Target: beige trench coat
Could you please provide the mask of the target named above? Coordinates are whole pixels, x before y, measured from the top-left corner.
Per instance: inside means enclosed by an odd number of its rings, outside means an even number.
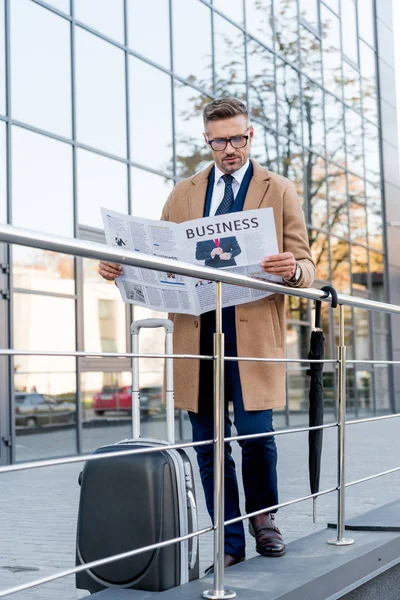
[[[244,204],[244,210],[273,207],[280,252],[291,251],[302,268],[302,275],[296,287],[311,287],[315,274],[315,266],[310,252],[303,213],[299,199],[293,185],[286,178],[268,171],[253,161],[253,175]],[[274,294],[266,298],[237,306],[235,311],[238,357],[285,357],[285,296]],[[238,362],[245,410],[260,410],[280,407],[285,404],[285,363],[276,363]],[[211,164],[196,175],[178,183],[165,204],[161,219],[178,223],[203,217],[206,193]],[[174,364],[175,407],[198,413],[199,361],[194,359],[176,359]],[[174,354],[200,354],[200,317],[180,314],[171,314],[170,318],[174,321]]]

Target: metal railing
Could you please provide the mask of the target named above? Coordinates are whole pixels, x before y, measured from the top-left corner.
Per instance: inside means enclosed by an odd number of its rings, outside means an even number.
[[[346,380],[347,364],[363,363],[389,365],[399,365],[400,361],[346,360],[344,305],[400,315],[399,306],[338,294],[339,312],[339,341],[337,358],[329,360],[289,359],[245,357],[224,357],[224,335],[222,329],[222,283],[243,286],[264,291],[328,302],[331,297],[323,291],[309,288],[293,288],[228,272],[123,250],[106,247],[100,244],[34,232],[6,225],[0,225],[0,242],[18,244],[92,259],[105,260],[143,268],[168,271],[176,274],[216,281],[216,331],[214,335],[214,356],[165,353],[167,354],[75,352],[34,351],[7,349],[0,350],[0,355],[6,356],[21,355],[116,357],[164,358],[214,360],[214,439],[198,442],[183,443],[154,448],[144,448],[119,452],[114,456],[144,454],[171,449],[182,449],[214,443],[214,525],[184,536],[80,565],[36,580],[0,591],[0,598],[19,592],[71,575],[148,551],[181,542],[214,531],[214,588],[204,592],[203,596],[210,599],[235,598],[236,592],[224,589],[224,526],[267,512],[288,506],[337,491],[338,497],[338,509],[337,538],[328,542],[340,546],[354,542],[344,537],[345,509],[345,488],[399,471],[400,466],[351,482],[345,482]],[[338,428],[338,479],[335,487],[259,510],[228,521],[224,521],[224,443],[234,441],[326,429],[334,427]],[[338,365],[338,421],[316,427],[301,427],[265,433],[224,438],[224,365],[226,360],[295,363],[332,363]],[[95,460],[112,459],[114,454],[91,454],[23,463],[0,467],[0,473],[6,473]],[[346,422],[350,425],[400,417],[398,413],[381,417],[375,417]]]

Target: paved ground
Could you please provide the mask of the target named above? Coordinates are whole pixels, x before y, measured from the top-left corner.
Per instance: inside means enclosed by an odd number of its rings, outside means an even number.
[[[79,493],[77,477],[81,467],[76,464],[1,475],[0,500],[0,590],[32,580],[74,565],[75,530]],[[400,465],[399,433],[400,423],[397,418],[387,421],[349,426],[347,438],[347,482]],[[278,436],[280,499],[284,501],[308,494],[307,433]],[[280,510],[278,522],[288,543],[311,533],[325,528],[327,521],[336,519],[336,493],[318,498],[318,523],[312,524],[312,502],[308,501]],[[347,516],[353,516],[400,498],[400,472],[370,482],[348,488],[347,497]],[[71,450],[73,433],[61,432],[19,437],[19,459],[43,456],[66,454]],[[12,596],[17,600],[32,600],[47,599],[74,600],[84,596],[85,592],[75,590],[74,578],[70,577]],[[336,485],[336,429],[325,430],[321,490]],[[85,443],[86,451],[110,441],[117,441],[130,433],[115,427],[91,429]],[[211,535],[201,538],[201,570],[209,564],[212,553],[212,540]],[[200,528],[209,524],[199,483],[197,480]],[[248,556],[254,556],[253,541],[248,539]],[[239,464],[239,451],[235,446],[234,454]],[[326,532],[327,539],[335,534],[331,530]],[[35,572],[18,569],[24,568],[39,569]]]

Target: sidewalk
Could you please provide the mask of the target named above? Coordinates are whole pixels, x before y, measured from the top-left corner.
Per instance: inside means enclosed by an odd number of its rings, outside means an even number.
[[[0,590],[32,580],[74,566],[76,518],[79,498],[77,478],[82,466],[77,464],[0,475]],[[385,421],[349,426],[347,430],[347,467],[346,480],[350,481],[400,465],[399,418]],[[278,471],[281,503],[308,494],[308,433],[276,436],[279,455]],[[336,493],[318,498],[317,524],[312,524],[312,502],[308,501],[280,510],[277,520],[287,543],[326,527],[326,523],[336,519]],[[400,498],[400,472],[347,488],[347,517],[351,517]],[[85,592],[75,590],[73,576],[11,596],[17,600],[73,600],[86,596]],[[321,486],[321,490],[336,486],[337,433],[335,428],[325,431]],[[212,534],[201,537],[201,571],[212,562]],[[195,466],[199,514],[199,528],[209,524],[197,471]],[[247,557],[255,556],[254,540],[248,536]],[[240,452],[235,443],[234,456],[240,471]],[[335,536],[335,532],[330,530],[326,532],[326,540]],[[120,434],[115,429],[106,436]],[[110,440],[99,440],[99,445]],[[245,502],[241,493],[242,508]],[[23,571],[24,568],[38,571]],[[62,453],[60,447],[55,454]],[[194,451],[189,454],[194,459]]]

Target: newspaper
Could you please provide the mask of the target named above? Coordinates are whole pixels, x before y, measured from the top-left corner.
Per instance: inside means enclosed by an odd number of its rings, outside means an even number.
[[[102,208],[102,215],[108,245],[199,265],[227,269],[232,272],[255,277],[262,277],[270,281],[281,282],[283,278],[262,272],[259,263],[263,257],[279,253],[272,207],[226,214],[183,222],[179,224],[130,216]],[[215,309],[215,282],[124,265],[124,272],[116,281],[124,301],[160,311],[198,315]],[[222,302],[224,307],[247,303],[270,295],[270,293],[223,283],[222,290]]]

